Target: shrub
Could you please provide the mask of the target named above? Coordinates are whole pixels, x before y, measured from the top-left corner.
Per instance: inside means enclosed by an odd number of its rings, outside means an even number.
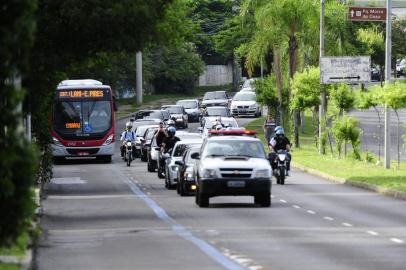
[[[347,153],[346,148],[346,143],[351,143],[353,150],[354,157],[357,159],[360,159],[360,145],[361,129],[357,127],[359,123],[358,120],[352,117],[345,116],[336,120],[335,120],[332,127],[332,131],[336,141],[337,145],[337,149],[340,157],[341,157],[342,147],[343,143],[344,145],[345,153],[345,157]]]

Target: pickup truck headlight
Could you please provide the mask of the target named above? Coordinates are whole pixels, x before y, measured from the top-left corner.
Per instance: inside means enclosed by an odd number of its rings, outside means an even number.
[[[202,174],[202,178],[217,178],[217,173],[215,169],[204,169]]]
[[[262,170],[257,170],[254,175],[254,178],[270,178],[270,170],[268,169],[260,169]]]

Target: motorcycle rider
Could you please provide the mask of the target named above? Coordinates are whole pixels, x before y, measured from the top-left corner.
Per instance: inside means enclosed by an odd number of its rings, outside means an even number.
[[[169,150],[173,148],[176,143],[177,142],[181,140],[176,136],[175,137],[176,132],[176,128],[172,127],[168,127],[167,132],[167,137],[165,138],[164,139],[161,146],[161,149],[163,153],[167,153]]]
[[[162,122],[160,122],[158,131],[157,131],[155,135],[156,139],[156,142],[159,147],[161,147],[162,144],[164,139],[165,138],[167,137],[166,130],[165,132],[164,123]]]
[[[180,141],[180,140],[176,135],[175,137],[176,132],[176,128],[171,126],[167,128],[167,135],[163,140],[162,144],[161,145],[161,152],[159,161],[159,165],[162,169],[165,165],[165,159],[163,158],[163,154],[166,153],[168,153],[170,149],[171,149],[175,146],[176,142]]]
[[[279,126],[275,128],[275,136],[270,140],[269,145],[270,149],[274,151],[270,153],[269,154],[269,159],[273,170],[277,169],[275,168],[276,165],[274,161],[277,157],[277,153],[279,150],[283,150],[287,152],[286,154],[287,158],[286,160],[287,162],[287,171],[286,175],[289,177],[291,156],[289,152],[291,147],[291,144],[289,140],[285,135],[284,130],[282,127]]]
[[[225,127],[223,123],[221,122],[221,118],[219,115],[215,120],[214,125],[213,123],[212,129],[217,129],[218,126],[220,126],[224,128]]]
[[[124,157],[125,149],[125,142],[127,141],[131,141],[132,145],[132,150],[133,156],[134,158],[135,150],[135,145],[136,137],[137,137],[134,131],[132,131],[133,126],[132,123],[133,122],[127,122],[126,125],[126,129],[121,135],[120,142],[121,140],[122,144],[120,148],[121,152],[121,157]]]

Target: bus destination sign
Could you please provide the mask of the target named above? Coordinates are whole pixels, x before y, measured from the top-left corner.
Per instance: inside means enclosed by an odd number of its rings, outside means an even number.
[[[61,91],[58,91],[58,97],[61,98],[103,98],[104,96],[104,91],[102,90],[65,90]]]

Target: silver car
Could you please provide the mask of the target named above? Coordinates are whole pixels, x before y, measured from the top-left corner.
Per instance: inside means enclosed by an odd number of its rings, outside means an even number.
[[[239,92],[237,93],[236,93],[232,100],[230,108],[231,112],[233,116],[247,115],[251,115],[255,117],[259,117],[261,114],[261,107],[256,100],[256,94],[253,92]]]
[[[196,99],[189,99],[185,100],[180,100],[176,102],[176,105],[180,105],[184,107],[185,110],[188,115],[188,121],[191,122],[199,122],[201,117],[201,112],[199,108],[199,101]]]
[[[168,189],[172,189],[176,187],[178,180],[178,172],[179,166],[174,162],[182,160],[183,155],[188,146],[193,145],[201,145],[203,140],[200,138],[198,139],[190,139],[182,140],[176,143],[170,154],[170,158],[169,156],[165,161],[165,187]]]

